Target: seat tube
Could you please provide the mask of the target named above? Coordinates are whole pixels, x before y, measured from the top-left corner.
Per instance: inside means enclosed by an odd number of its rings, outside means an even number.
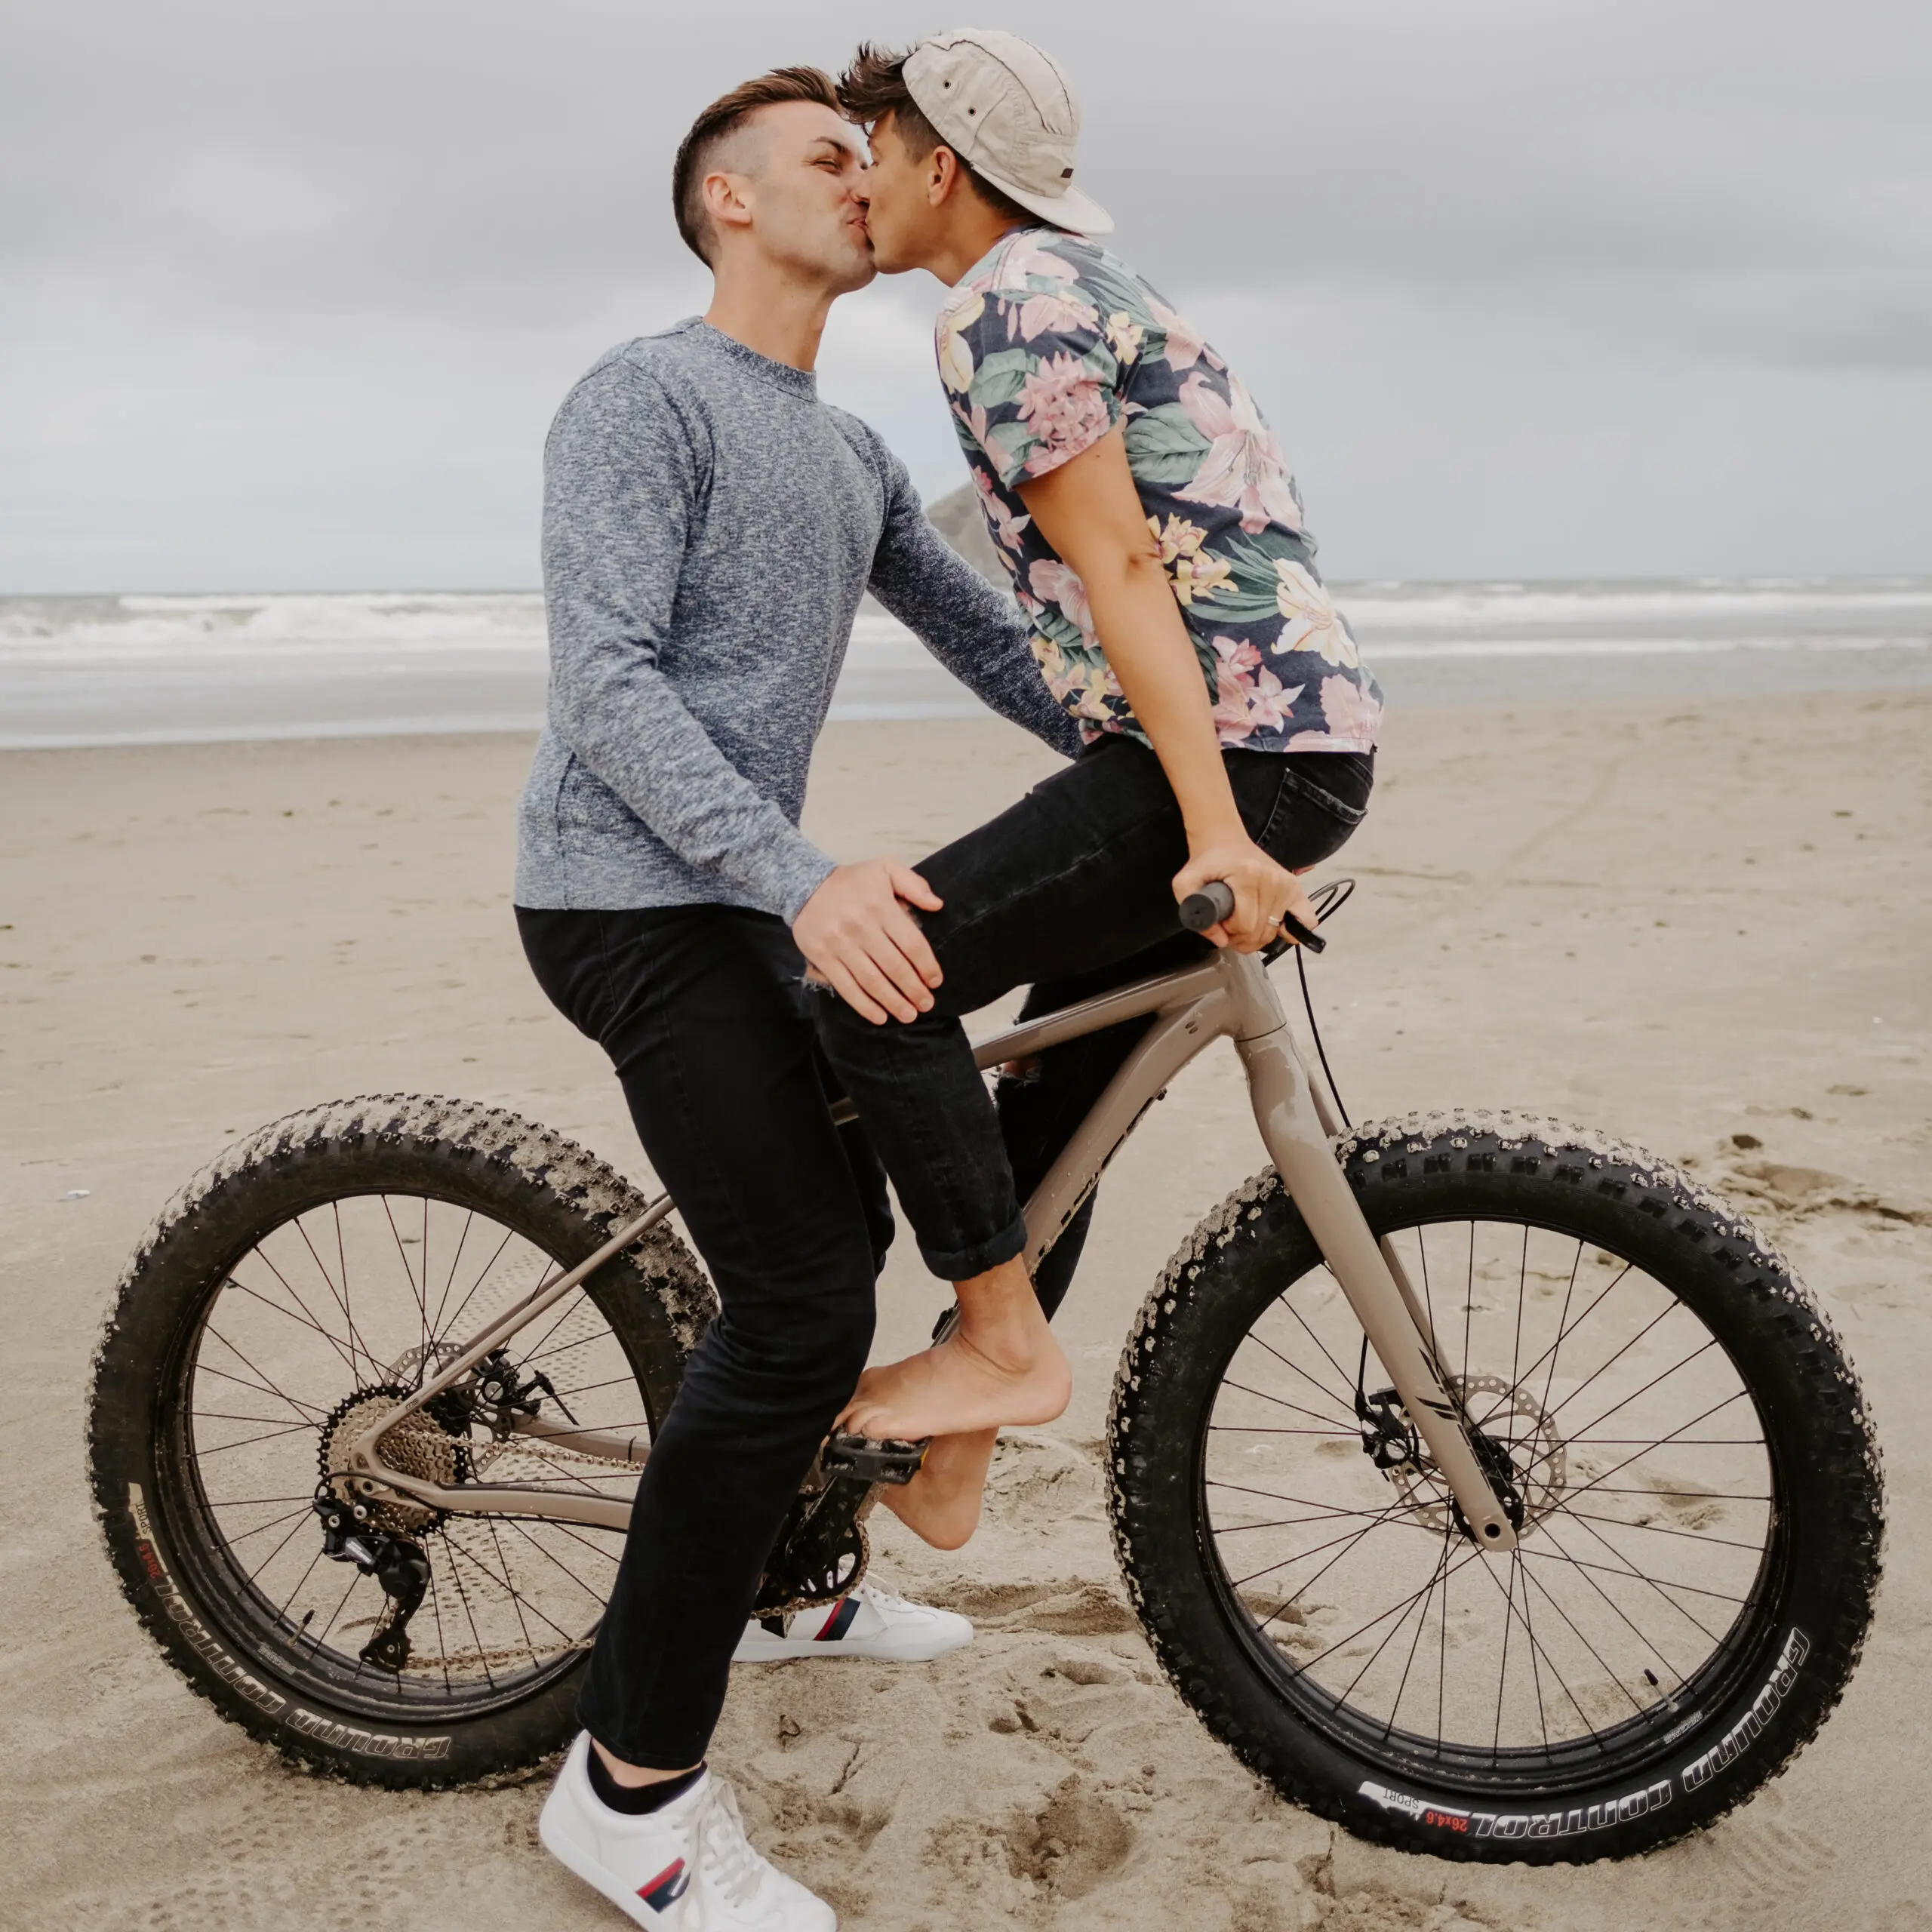
[[[1502,1552],[1515,1546],[1514,1528],[1467,1439],[1457,1408],[1350,1187],[1316,1112],[1308,1078],[1263,966],[1251,956],[1226,960],[1224,969],[1237,1000],[1234,1039],[1247,1073],[1257,1123],[1269,1155],[1471,1527],[1478,1547]]]

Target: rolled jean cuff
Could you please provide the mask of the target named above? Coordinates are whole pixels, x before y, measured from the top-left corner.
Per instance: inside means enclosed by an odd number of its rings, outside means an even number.
[[[930,1271],[943,1281],[954,1282],[971,1278],[1023,1254],[1027,1238],[1023,1216],[1017,1214],[1007,1226],[986,1240],[957,1250],[937,1250],[919,1242],[919,1253]]]

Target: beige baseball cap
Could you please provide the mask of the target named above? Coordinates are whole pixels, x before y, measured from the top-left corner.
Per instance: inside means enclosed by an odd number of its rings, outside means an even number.
[[[1082,235],[1109,233],[1115,224],[1103,208],[1072,185],[1081,113],[1077,98],[1061,66],[1042,50],[1014,34],[998,29],[958,29],[938,33],[918,44],[903,64],[903,77],[913,100],[943,140],[984,180],[1023,207],[1050,222]]]

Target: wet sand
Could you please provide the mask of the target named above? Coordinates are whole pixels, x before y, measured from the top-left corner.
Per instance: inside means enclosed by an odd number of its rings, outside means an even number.
[[[877,1539],[885,1578],[971,1611],[978,1641],[931,1667],[801,1664],[740,1672],[712,1759],[736,1780],[755,1838],[863,1928],[1112,1927],[1158,1919],[1208,1932],[1347,1927],[1906,1927],[1932,1924],[1921,1798],[1931,1447],[1924,1287],[1931,1257],[1932,697],[1922,691],[1685,700],[1636,715],[1611,704],[1487,716],[1442,709],[1395,715],[1374,810],[1340,862],[1363,883],[1315,974],[1330,1051],[1357,1118],[1431,1104],[1517,1105],[1604,1125],[1679,1159],[1750,1204],[1829,1306],[1865,1379],[1887,1451],[1892,1517],[1886,1589],[1863,1665],[1838,1715],[1783,1779],[1715,1830],[1633,1864],[1543,1871],[1455,1866],[1369,1848],[1272,1797],[1198,1727],[1155,1672],[1122,1598],[1103,1523],[1098,1450],[1111,1367],[1138,1301],[1187,1229],[1262,1158],[1226,1056],[1192,1069],[1109,1171],[1094,1238],[1062,1324],[1077,1377],[1068,1416],[1001,1446],[989,1524],[965,1551],[942,1557],[887,1527]],[[461,1092],[546,1120],[633,1173],[641,1162],[605,1068],[542,1002],[517,951],[509,915],[510,814],[528,743],[509,736],[0,754],[0,1177],[9,1235],[0,1280],[6,1357],[0,1674],[9,1746],[0,1774],[0,1926],[150,1928],[614,1927],[623,1921],[537,1848],[541,1777],[501,1790],[398,1798],[294,1774],[186,1693],[134,1626],[100,1553],[82,1472],[82,1392],[92,1342],[122,1262],[162,1203],[229,1139],[288,1110],[358,1091]],[[919,854],[1009,800],[1048,761],[997,723],[836,725],[823,744],[808,821],[834,852]],[[879,1354],[903,1353],[928,1327],[942,1293],[902,1251],[883,1284]]]

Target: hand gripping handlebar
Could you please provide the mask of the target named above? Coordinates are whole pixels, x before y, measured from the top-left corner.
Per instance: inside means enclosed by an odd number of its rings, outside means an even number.
[[[1231,916],[1235,908],[1235,895],[1226,882],[1215,880],[1186,897],[1180,904],[1179,915],[1182,925],[1191,931],[1202,932]],[[1284,913],[1281,924],[1284,933],[1312,951],[1318,953],[1325,949],[1326,940],[1291,914]]]

